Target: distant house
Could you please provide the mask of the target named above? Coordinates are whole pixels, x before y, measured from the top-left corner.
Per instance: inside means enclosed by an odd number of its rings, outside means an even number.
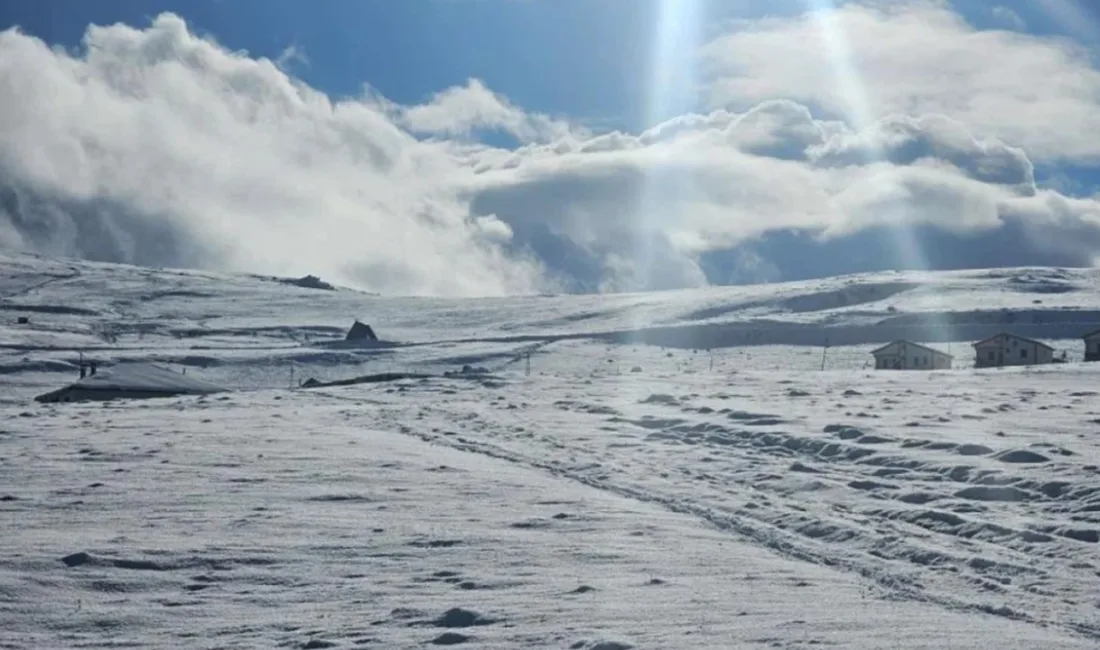
[[[1085,346],[1085,361],[1100,361],[1100,329],[1083,335]]]
[[[361,322],[357,319],[346,334],[345,341],[378,341],[378,338],[370,325]]]
[[[36,401],[46,403],[168,397],[180,395],[200,395],[226,391],[221,387],[153,364],[143,363],[125,363],[85,376],[68,386],[36,397]]]
[[[993,367],[1044,364],[1054,363],[1054,348],[1039,341],[1007,333],[1001,333],[973,344],[976,352],[976,367]]]
[[[953,356],[939,350],[905,340],[897,340],[871,352],[875,359],[875,369],[926,370],[951,369]]]

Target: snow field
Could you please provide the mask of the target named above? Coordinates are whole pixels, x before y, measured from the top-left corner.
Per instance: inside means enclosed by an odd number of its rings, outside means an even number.
[[[390,392],[385,387],[260,393],[160,400],[122,405],[67,405],[5,425],[3,435],[5,557],[0,562],[0,609],[7,647],[376,647],[413,648],[466,643],[471,647],[674,648],[776,647],[1087,648],[1090,642],[1055,625],[1044,627],[913,598],[843,568],[794,556],[689,510],[715,499],[713,490],[695,498],[675,489],[681,480],[640,480],[641,462],[624,455],[616,463],[624,475],[602,477],[584,464],[613,468],[605,453],[577,459],[572,467],[552,468],[581,443],[565,439],[562,450],[521,434],[500,453],[469,433],[473,420],[455,422],[464,433],[431,445],[431,403],[395,410],[390,403],[454,391],[445,407],[457,419],[460,404],[483,403],[482,389],[468,382],[430,380]],[[739,499],[772,507],[766,490]],[[408,413],[408,426],[389,420],[400,412]],[[517,447],[543,461],[520,461]],[[553,407],[540,415],[576,413]]]
[[[1100,328],[1100,273],[1090,269],[1035,269],[883,274],[764,286],[622,296],[539,296],[457,301],[299,288],[274,279],[0,255],[0,573],[0,647],[374,647],[727,648],[731,647],[976,648],[1094,648],[1100,639],[1100,364],[1081,364],[1081,333]],[[76,380],[78,350],[107,368],[122,361],[152,361],[234,390],[228,394],[128,402],[40,405],[31,398]],[[1069,352],[1070,364],[973,371],[970,341],[1003,329],[1039,338]],[[956,370],[900,373],[868,370],[869,350],[901,334],[955,353]],[[307,377],[327,381],[385,372],[427,373],[428,378],[291,391]],[[362,346],[340,341],[355,317],[371,324],[388,345]],[[487,372],[446,377],[464,366]]]

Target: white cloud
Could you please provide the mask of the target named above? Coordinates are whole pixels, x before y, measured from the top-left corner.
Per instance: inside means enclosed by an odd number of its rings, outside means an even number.
[[[1041,12],[1067,33],[1072,35],[1082,42],[1094,44],[1100,41],[1100,18],[1097,14],[1095,4],[1090,0],[1031,0],[1037,10]]]
[[[957,235],[974,236],[1000,228],[1007,219],[1026,219],[1034,237],[1055,237],[1042,228],[1061,230],[1086,224],[1100,203],[1082,199],[1055,206],[1049,200],[1038,201],[1032,164],[1023,151],[991,138],[978,140],[961,124],[940,114],[915,118],[892,116],[855,131],[835,122],[815,120],[806,108],[790,102],[767,102],[739,115],[721,109],[709,115],[683,116],[636,136],[618,133],[536,147],[499,161],[496,168],[478,174],[471,189],[471,208],[506,219],[519,234],[532,231],[553,244],[539,256],[548,261],[566,246],[571,267],[593,268],[587,286],[607,286],[609,279],[617,288],[665,288],[672,277],[683,287],[702,283],[698,254],[730,248],[777,231],[804,230],[827,242],[871,228],[912,228],[926,226]],[[623,259],[642,259],[649,270],[628,266]],[[1034,243],[1020,242],[1020,251]],[[754,258],[753,268],[765,268]]]
[[[1035,179],[1033,165],[1022,149],[1010,147],[995,139],[978,140],[962,123],[941,115],[927,115],[917,118],[906,116],[890,116],[871,125],[860,132],[838,131],[819,144],[807,149],[817,166],[843,166],[871,161],[884,161],[903,166],[924,162],[950,164],[969,177],[982,182],[1004,186],[1027,196],[1035,192]]]
[[[281,69],[285,70],[296,64],[308,67],[310,64],[310,60],[303,48],[293,44],[284,49],[276,60],[276,65]]]
[[[569,125],[543,115],[531,114],[513,105],[505,98],[491,91],[479,80],[470,78],[465,86],[451,88],[434,95],[428,103],[409,107],[392,107],[400,123],[415,132],[451,136],[466,136],[477,130],[499,130],[509,133],[523,142],[542,141],[564,136],[571,131]]]
[[[1020,31],[1026,30],[1027,26],[1026,21],[1015,11],[1009,7],[1003,6],[995,6],[990,10],[992,16],[1003,24],[1013,29]]]
[[[1083,159],[1100,162],[1100,139],[1081,136],[1100,131],[1100,72],[1093,65],[1086,50],[1066,40],[1007,31],[975,29],[945,3],[931,0],[907,0],[893,3],[848,3],[829,13],[810,12],[800,16],[743,22],[705,47],[704,58],[714,80],[710,97],[715,106],[748,107],[769,99],[786,98],[816,106],[856,124],[892,115],[942,114],[957,119],[981,137],[991,136],[1027,150],[1032,157],[1045,160]]]
[[[447,190],[447,178],[469,174],[442,144],[420,142],[401,128],[371,99],[336,102],[286,76],[272,61],[236,54],[191,34],[180,19],[166,13],[143,31],[120,25],[88,28],[85,56],[73,57],[13,30],[0,36],[0,183],[20,189],[16,206],[8,206],[7,244],[94,257],[151,262],[147,250],[172,250],[162,263],[194,262],[234,269],[300,273],[315,272],[377,290],[440,294],[485,294],[532,290],[540,285],[539,269],[526,260],[506,257],[500,246],[500,229],[473,220]],[[120,231],[139,241],[120,246]]]
[[[1100,203],[1036,187],[1029,149],[998,137],[992,121],[970,125],[975,112],[955,110],[939,95],[881,112],[856,128],[816,107],[835,108],[810,78],[823,70],[809,66],[801,88],[789,74],[804,59],[805,34],[770,53],[795,63],[770,63],[780,82],[726,76],[719,90],[741,89],[737,104],[669,120],[641,133],[592,133],[555,119],[526,112],[476,80],[441,92],[420,105],[403,107],[375,94],[338,102],[296,81],[270,60],[249,58],[194,36],[177,16],[163,15],[147,28],[90,27],[82,55],[68,54],[13,30],[0,34],[0,99],[0,125],[0,244],[103,259],[322,276],[383,292],[455,295],[501,294],[563,287],[591,290],[653,289],[704,285],[709,277],[778,279],[786,268],[767,239],[797,230],[823,249],[879,229],[932,229],[973,242],[970,251],[981,250],[989,233],[1022,232],[1015,251],[1051,253],[1040,259],[1079,260],[1100,242]],[[868,21],[881,38],[898,39],[897,20],[908,25],[922,42],[928,28],[912,12],[922,12],[946,35],[970,29],[933,6],[900,10],[844,7],[845,20]],[[803,22],[768,19],[715,43],[709,51],[736,52],[739,38],[769,39],[804,27]],[[486,130],[505,131],[522,142],[513,149],[486,146],[471,136]],[[1032,38],[1025,43],[1053,62],[1065,46]],[[928,87],[921,62],[915,62],[915,92]],[[898,84],[887,83],[881,95],[902,103]],[[987,84],[962,109],[989,102]],[[705,257],[731,249],[717,271]],[[1075,156],[1096,143],[1077,134]],[[1039,99],[1020,116],[1030,120],[1046,101]],[[960,251],[947,264],[965,263],[969,251]],[[875,44],[889,55],[891,43]]]

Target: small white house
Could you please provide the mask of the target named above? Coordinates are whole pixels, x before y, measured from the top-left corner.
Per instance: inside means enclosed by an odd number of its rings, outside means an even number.
[[[875,359],[875,369],[926,370],[951,369],[953,356],[930,347],[904,340],[897,340],[871,352]]]
[[[1085,361],[1100,361],[1100,329],[1083,335],[1085,346]]]
[[[1001,333],[973,344],[976,354],[976,367],[993,367],[1047,364],[1054,362],[1054,348],[1039,341],[1007,333]]]

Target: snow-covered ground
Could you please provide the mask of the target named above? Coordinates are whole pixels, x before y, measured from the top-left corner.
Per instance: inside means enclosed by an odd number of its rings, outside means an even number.
[[[389,297],[301,288],[277,280],[11,256],[0,262],[0,647],[385,647],[712,648],[748,647],[963,648],[1088,648],[1100,640],[1100,364],[1082,364],[1080,334],[1100,327],[1100,275],[1090,270],[1025,269],[848,277],[819,282],[624,296],[540,296],[460,301]],[[42,405],[30,398],[75,380],[78,350],[107,367],[120,360],[152,360],[235,390],[230,393],[136,401]],[[1027,369],[973,370],[970,342],[1002,329],[1040,338],[1068,352],[1070,363]],[[957,370],[903,373],[866,370],[869,350],[901,333],[954,352]],[[307,377],[330,381],[390,370],[430,376],[377,383],[288,390]],[[360,346],[339,342],[355,317],[367,321],[390,346]],[[465,365],[489,371],[444,377]]]

